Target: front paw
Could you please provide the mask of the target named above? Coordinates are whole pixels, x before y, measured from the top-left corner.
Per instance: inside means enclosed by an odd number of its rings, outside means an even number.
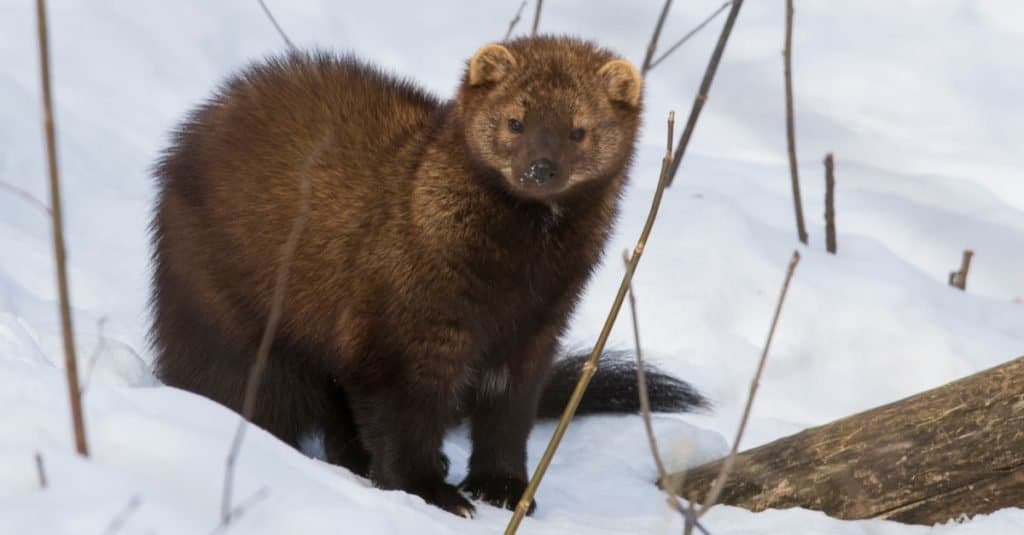
[[[457,488],[446,483],[441,482],[433,484],[417,486],[406,490],[412,493],[420,496],[428,503],[458,516],[466,518],[473,518],[475,515],[475,507],[461,494]]]
[[[480,500],[495,506],[514,510],[527,486],[527,481],[516,477],[485,474],[481,475],[470,474],[460,485],[461,489],[467,493],[473,500]],[[526,514],[531,515],[536,507],[536,502],[532,500]]]

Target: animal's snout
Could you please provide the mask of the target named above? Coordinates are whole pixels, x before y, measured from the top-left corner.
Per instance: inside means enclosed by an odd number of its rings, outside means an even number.
[[[529,166],[526,175],[537,184],[543,184],[555,177],[557,170],[557,166],[553,161],[547,158],[544,158],[533,161]]]

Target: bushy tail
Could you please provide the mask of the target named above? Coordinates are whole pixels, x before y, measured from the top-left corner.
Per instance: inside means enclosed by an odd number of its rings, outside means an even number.
[[[612,413],[640,413],[635,359],[629,351],[610,351],[601,356],[598,368],[575,414]],[[694,409],[708,406],[707,400],[687,383],[664,373],[646,363],[644,367],[651,412],[684,412]],[[538,410],[538,418],[559,418],[574,389],[588,355],[579,354],[562,358],[554,363],[552,372],[542,394]]]

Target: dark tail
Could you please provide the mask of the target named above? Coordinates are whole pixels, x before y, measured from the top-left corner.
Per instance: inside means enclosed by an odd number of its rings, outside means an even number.
[[[640,405],[638,396],[637,371],[636,363],[629,351],[609,351],[601,356],[598,368],[575,414],[614,413],[640,413]],[[651,412],[683,412],[708,406],[708,401],[689,384],[664,373],[646,363],[644,367]],[[588,355],[579,354],[562,358],[554,363],[552,371],[541,397],[538,410],[538,419],[560,417],[574,389]]]

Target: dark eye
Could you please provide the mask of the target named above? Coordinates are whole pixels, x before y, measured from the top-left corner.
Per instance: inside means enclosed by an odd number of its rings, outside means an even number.
[[[584,129],[579,128],[571,130],[569,137],[572,141],[578,142],[584,139],[586,133]]]
[[[524,125],[518,120],[513,118],[508,120],[508,128],[510,132],[517,133],[522,133],[524,130]]]

